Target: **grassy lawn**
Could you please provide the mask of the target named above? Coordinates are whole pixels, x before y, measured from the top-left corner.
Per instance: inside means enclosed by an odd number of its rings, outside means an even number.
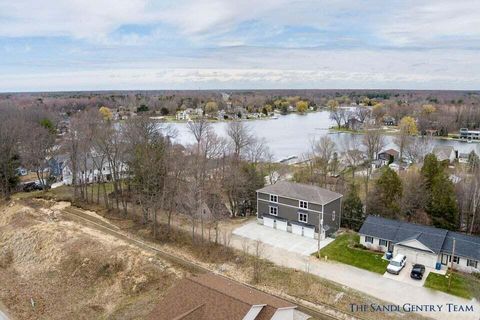
[[[353,247],[354,243],[359,243],[359,235],[352,233],[347,233],[338,236],[335,240],[320,251],[321,258],[326,256],[330,259],[364,269],[381,274],[385,273],[388,261],[382,259],[383,254]]]
[[[462,274],[454,272],[450,273],[447,274],[452,276],[450,289],[448,288],[449,278],[444,275],[430,273],[425,282],[424,286],[430,288],[444,292],[450,294],[468,299],[475,297],[478,299],[480,296],[480,279],[475,278],[473,275]]]

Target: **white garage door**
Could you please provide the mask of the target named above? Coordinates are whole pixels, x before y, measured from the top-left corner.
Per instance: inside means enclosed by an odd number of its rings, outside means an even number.
[[[274,228],[274,220],[270,218],[264,217],[263,218],[263,223],[264,225],[269,227]]]
[[[312,228],[304,227],[303,230],[303,234],[305,237],[312,238],[313,240],[314,236],[314,228]]]
[[[413,249],[400,246],[395,246],[394,250],[394,254],[402,254],[406,256],[407,258],[407,262],[414,264],[416,263],[424,265],[431,268],[435,268],[435,267],[437,260],[437,255]]]
[[[287,231],[287,223],[286,221],[282,221],[276,220],[276,228],[280,230]]]
[[[297,224],[292,224],[292,232],[293,234],[302,235],[302,226],[296,225]]]

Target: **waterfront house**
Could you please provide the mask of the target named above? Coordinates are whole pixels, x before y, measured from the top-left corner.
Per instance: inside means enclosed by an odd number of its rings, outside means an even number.
[[[369,215],[363,224],[359,232],[360,236],[360,243],[366,247],[373,250],[387,252],[392,252],[394,256],[398,254],[402,254],[406,256],[408,261],[413,264],[418,263],[430,268],[435,268],[438,262],[444,269],[453,262],[453,268],[460,271],[467,272],[480,272],[480,237],[473,236],[434,227],[378,217]],[[455,240],[455,249],[453,244]]]
[[[320,240],[331,235],[339,229],[341,218],[341,203],[342,195],[338,193],[322,188],[316,186],[285,181],[279,181],[276,183],[265,187],[261,189],[257,190],[257,217],[259,222],[267,226],[311,238],[317,238],[320,233]]]
[[[480,130],[470,130],[467,128],[461,128],[459,132],[460,139],[465,140],[480,140]]]
[[[432,152],[436,157],[438,161],[442,162],[453,163],[453,162],[456,158],[456,153],[453,147],[451,146],[435,146],[432,151]]]
[[[382,163],[382,165],[388,165],[394,162],[395,161],[399,160],[399,151],[398,151],[394,149],[387,149],[378,153],[377,159],[381,161]]]

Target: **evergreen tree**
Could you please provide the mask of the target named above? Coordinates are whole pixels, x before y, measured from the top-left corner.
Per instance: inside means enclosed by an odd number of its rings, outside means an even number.
[[[427,212],[431,217],[433,224],[437,227],[451,230],[455,230],[458,224],[458,209],[454,187],[453,183],[448,178],[447,174],[441,173],[434,178],[430,194],[430,200],[427,206]]]
[[[426,155],[423,166],[421,170],[421,172],[425,179],[425,185],[428,191],[431,191],[434,179],[440,174],[443,170],[435,155],[431,153]]]
[[[374,214],[378,214],[385,217],[395,217],[400,211],[400,205],[399,200],[401,199],[403,191],[402,183],[397,173],[387,166],[382,171],[381,176],[375,181],[375,185],[369,198],[369,211]]]
[[[358,195],[358,191],[356,186],[353,183],[350,188],[348,193],[343,201],[343,216],[342,221],[345,227],[357,230],[360,228],[364,220],[363,207],[362,201]]]

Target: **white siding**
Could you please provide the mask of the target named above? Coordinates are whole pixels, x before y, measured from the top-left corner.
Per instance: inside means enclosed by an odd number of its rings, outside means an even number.
[[[380,240],[380,239],[373,237],[373,243],[367,242],[365,240],[366,235],[360,235],[360,244],[361,244],[368,248],[372,250],[382,251],[385,252],[387,251],[387,247],[385,246],[380,246],[379,242]]]

